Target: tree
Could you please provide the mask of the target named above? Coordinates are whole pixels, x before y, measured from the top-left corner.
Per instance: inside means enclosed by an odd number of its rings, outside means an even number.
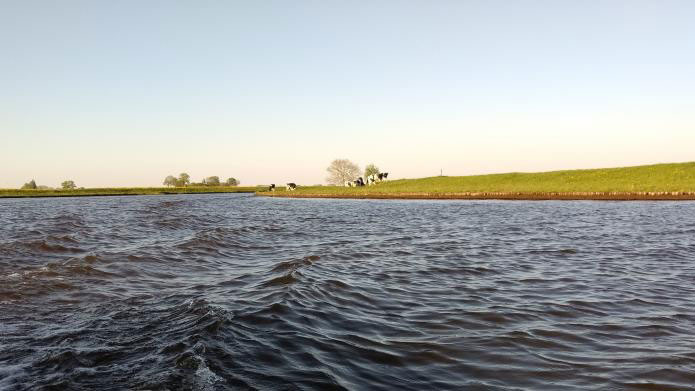
[[[37,189],[37,186],[34,179],[33,179],[27,183],[26,183],[20,188],[23,189]]]
[[[177,180],[174,176],[170,175],[166,177],[163,183],[166,186],[177,186]]]
[[[227,179],[226,184],[228,186],[238,186],[240,182],[236,179],[232,177],[231,177]]]
[[[335,159],[326,170],[330,175],[325,179],[329,184],[342,185],[347,181],[355,180],[359,175],[360,171],[359,167],[354,163],[346,159]]]
[[[186,186],[190,184],[190,178],[189,174],[185,173],[181,173],[179,176],[179,178],[177,180],[177,186],[185,187]]]
[[[218,186],[220,185],[220,181],[218,176],[212,176],[205,178],[203,181],[204,184],[210,186]]]
[[[70,180],[65,180],[67,181],[63,181],[61,184],[62,189],[67,189],[65,190],[71,189],[75,189],[76,187],[74,181]]]
[[[364,178],[366,178],[370,176],[371,175],[379,174],[380,171],[379,170],[374,164],[370,164],[365,167]]]

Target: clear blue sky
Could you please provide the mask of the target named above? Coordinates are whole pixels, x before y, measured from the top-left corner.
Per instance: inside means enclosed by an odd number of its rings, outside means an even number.
[[[363,166],[373,162],[396,178],[438,175],[441,168],[448,175],[612,166],[695,160],[695,1],[378,1],[63,1],[1,0],[0,15],[0,187],[17,187],[34,177],[38,183],[53,186],[68,178],[83,186],[160,185],[165,175],[188,172],[196,182],[205,176],[238,177],[244,184],[296,182],[306,184],[323,183],[326,167],[333,158],[348,158]]]

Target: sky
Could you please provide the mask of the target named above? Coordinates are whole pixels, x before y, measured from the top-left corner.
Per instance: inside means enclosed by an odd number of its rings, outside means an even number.
[[[234,177],[246,185],[294,182],[307,185],[325,183],[326,168],[334,158],[348,158],[363,167],[372,162],[395,178],[492,173],[607,167],[695,160],[695,1],[562,1],[428,0],[302,1],[158,1],[0,0],[0,188],[16,188],[33,178],[40,185],[57,186],[68,178],[85,187],[160,185],[167,175],[187,172],[195,182],[207,176]]]

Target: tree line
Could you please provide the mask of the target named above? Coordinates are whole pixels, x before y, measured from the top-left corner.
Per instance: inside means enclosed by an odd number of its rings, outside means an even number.
[[[219,176],[212,176],[204,178],[201,182],[197,183],[191,183],[190,179],[190,175],[186,173],[181,173],[177,178],[172,175],[168,175],[164,180],[163,185],[170,187],[202,186],[237,186],[241,183],[236,178],[230,177],[225,181],[221,183]]]
[[[165,186],[174,187],[199,186],[238,186],[240,183],[238,179],[231,177],[222,182],[218,176],[212,176],[202,179],[202,181],[198,183],[191,183],[189,174],[185,173],[181,173],[177,178],[172,175],[166,177],[163,183]],[[25,190],[51,190],[55,188],[43,185],[38,185],[34,179],[31,179],[30,181],[22,185],[20,189]],[[73,180],[66,180],[61,183],[60,189],[67,190],[77,189],[77,186]]]
[[[37,185],[34,179],[32,179],[23,185],[20,189],[25,190],[49,190],[54,188],[48,186],[42,185]],[[77,188],[75,182],[71,180],[66,180],[61,183],[61,189],[69,190]]]

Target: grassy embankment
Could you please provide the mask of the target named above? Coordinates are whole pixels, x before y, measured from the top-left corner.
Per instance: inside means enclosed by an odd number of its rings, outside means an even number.
[[[279,188],[274,194],[260,191],[259,195],[294,197],[319,198],[401,198],[486,199],[490,198],[499,199],[695,199],[695,162],[689,163],[663,164],[617,168],[557,171],[537,173],[514,173],[451,177],[436,177],[396,180],[358,188],[331,186],[300,187],[291,193]]]
[[[93,188],[62,190],[58,189],[40,190],[0,189],[0,198],[41,197],[82,196],[115,196],[138,195],[186,194],[219,193],[252,193],[258,191],[259,187],[242,187],[220,186],[207,186],[203,187],[173,187],[169,188],[165,187],[137,188]]]

